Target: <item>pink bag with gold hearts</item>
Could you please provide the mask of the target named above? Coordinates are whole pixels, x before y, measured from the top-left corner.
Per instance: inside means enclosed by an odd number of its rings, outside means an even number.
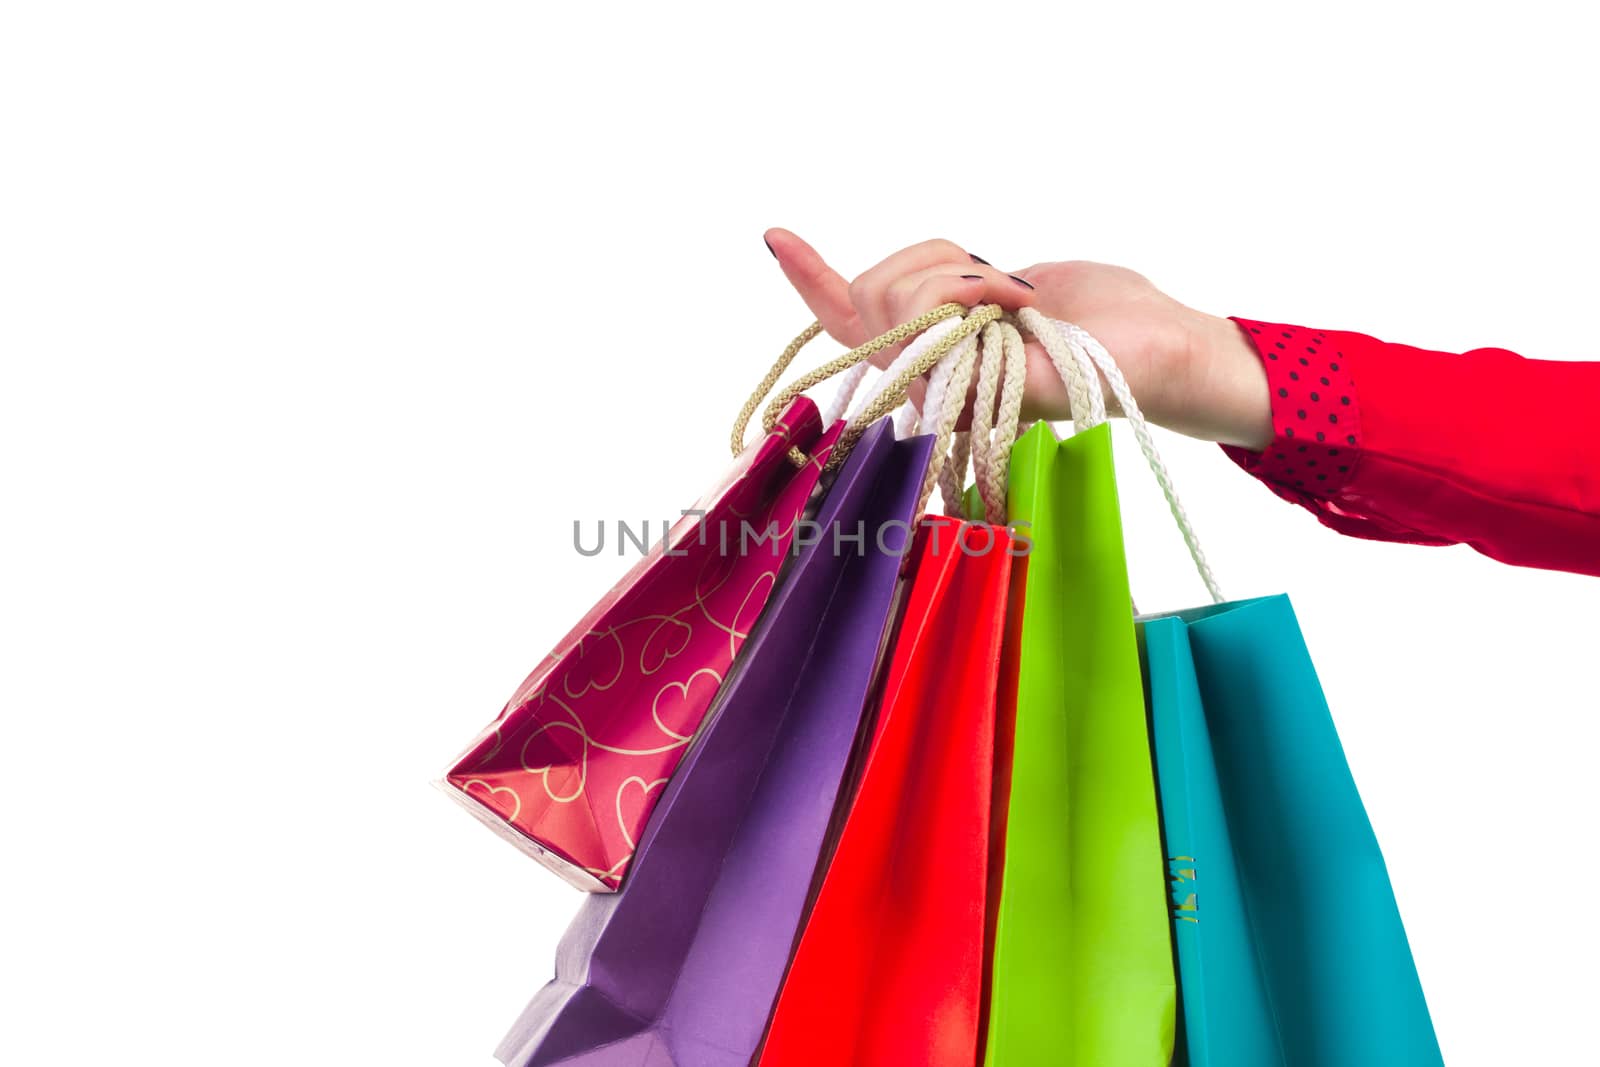
[[[447,772],[441,785],[481,821],[581,889],[606,892],[617,889],[659,793],[670,777],[775,585],[841,423],[824,433],[820,414],[809,398],[797,397],[764,438],[744,451],[721,480],[578,623],[515,692],[501,713]],[[788,457],[793,447],[809,458],[798,468]]]

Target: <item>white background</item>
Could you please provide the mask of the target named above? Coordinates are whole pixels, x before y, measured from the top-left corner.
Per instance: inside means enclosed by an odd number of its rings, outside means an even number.
[[[760,243],[765,226],[792,227],[851,276],[909,242],[947,236],[1007,269],[1067,257],[1132,265],[1193,306],[1454,350],[1492,344],[1548,358],[1598,358],[1593,34],[1562,20],[1573,5],[1358,4],[763,6],[281,2],[5,5],[0,21],[0,431],[4,460],[3,644],[4,1004],[0,1061],[18,1064],[478,1064],[552,969],[552,949],[579,896],[458,811],[428,783],[494,713],[523,675],[626,564],[572,552],[572,518],[670,516],[721,470],[730,416],[773,356],[810,318]],[[1592,1056],[1600,930],[1594,920],[1595,579],[1509,568],[1472,552],[1344,540],[1266,491],[1210,446],[1163,434],[1160,442],[1230,595],[1290,592],[1303,623],[1390,869],[1449,1064],[1568,1063]],[[1118,448],[1135,596],[1149,610],[1198,602],[1203,593],[1123,426]]]

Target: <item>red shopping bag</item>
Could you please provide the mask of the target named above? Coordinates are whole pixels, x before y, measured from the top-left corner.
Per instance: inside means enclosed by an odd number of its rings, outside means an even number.
[[[617,889],[652,809],[775,586],[801,516],[843,423],[824,431],[816,405],[803,396],[794,400],[764,439],[744,451],[724,477],[588,613],[521,685],[500,714],[447,773],[444,783],[452,795],[486,824],[580,888],[606,892]],[[792,447],[809,457],[798,469],[788,458]]]
[[[858,785],[781,990],[759,1062],[762,1067],[812,1067],[819,1064],[906,1064],[970,1067],[977,1059],[983,976],[996,688],[1014,543],[1004,528],[929,515],[910,557],[913,576]]]

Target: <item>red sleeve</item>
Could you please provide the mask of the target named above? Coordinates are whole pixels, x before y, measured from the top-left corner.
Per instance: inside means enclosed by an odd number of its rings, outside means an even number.
[[[1600,576],[1600,432],[1589,423],[1600,410],[1600,363],[1527,359],[1505,349],[1483,348],[1455,354],[1390,343],[1354,332],[1313,329],[1234,317],[1267,367],[1275,439],[1260,453],[1224,444],[1223,452],[1281,497],[1308,509],[1325,525],[1352,537],[1430,545],[1464,544],[1505,563]]]

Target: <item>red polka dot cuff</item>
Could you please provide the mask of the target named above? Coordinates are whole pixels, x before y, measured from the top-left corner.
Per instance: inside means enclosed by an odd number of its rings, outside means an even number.
[[[1285,498],[1312,507],[1310,498],[1335,499],[1354,476],[1361,445],[1360,414],[1351,362],[1326,331],[1233,317],[1262,359],[1269,383],[1274,439],[1260,453],[1234,446],[1222,446],[1229,458]]]
[[[1595,401],[1600,395],[1600,362],[1528,359],[1498,347],[1452,353],[1385,341],[1354,331],[1325,330],[1233,317],[1260,357],[1269,383],[1273,439],[1261,452],[1223,445],[1224,454],[1283,499],[1306,508],[1324,525],[1350,536],[1423,545],[1464,544],[1504,562],[1600,575],[1600,435],[1593,430]]]

